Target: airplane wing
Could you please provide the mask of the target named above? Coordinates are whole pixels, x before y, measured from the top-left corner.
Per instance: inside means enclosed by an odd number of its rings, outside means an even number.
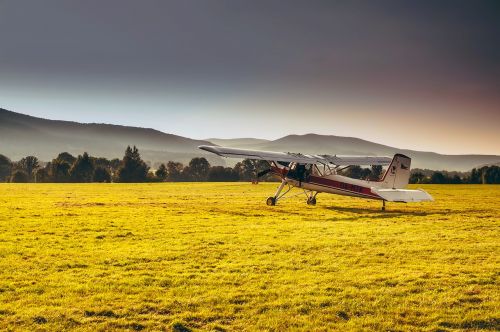
[[[383,156],[346,156],[336,155],[332,156],[328,155],[324,155],[322,156],[332,164],[339,166],[362,165],[382,165],[382,166],[391,164],[392,158]]]
[[[366,156],[348,156],[326,155],[312,155],[296,153],[253,150],[202,145],[199,148],[206,151],[211,152],[224,157],[243,158],[287,162],[293,162],[309,164],[332,164],[338,166],[365,165],[389,165],[393,159],[388,157]]]

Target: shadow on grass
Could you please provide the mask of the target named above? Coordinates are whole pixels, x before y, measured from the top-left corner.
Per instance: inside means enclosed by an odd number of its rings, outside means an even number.
[[[440,326],[453,329],[458,329],[489,330],[493,330],[498,331],[500,328],[500,318],[491,318],[489,319],[467,320],[463,322],[459,323],[449,322],[443,322],[439,323]]]
[[[373,216],[383,218],[395,217],[400,215],[421,216],[426,216],[432,214],[449,214],[449,211],[434,211],[430,212],[420,211],[409,211],[397,209],[390,209],[388,206],[385,211],[382,211],[380,207],[375,209],[371,208],[357,208],[334,206],[329,206],[331,207],[326,207],[326,209],[337,212],[342,212],[353,213],[361,215],[373,217]]]

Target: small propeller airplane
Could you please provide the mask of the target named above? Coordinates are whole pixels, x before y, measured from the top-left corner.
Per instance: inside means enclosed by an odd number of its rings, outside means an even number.
[[[281,182],[274,196],[269,197],[266,201],[267,205],[273,206],[294,188],[302,189],[307,198],[307,205],[316,205],[316,196],[320,193],[328,193],[358,197],[382,201],[382,210],[385,211],[385,202],[414,202],[433,201],[432,196],[423,190],[416,190],[404,189],[409,183],[411,158],[401,154],[395,154],[393,158],[388,157],[370,156],[311,155],[297,153],[264,151],[202,145],[198,148],[224,157],[243,158],[268,161],[270,168],[259,173],[258,177],[270,173],[280,178]],[[354,165],[379,165],[388,167],[382,178],[376,181],[361,180],[348,177],[339,174],[340,171]]]

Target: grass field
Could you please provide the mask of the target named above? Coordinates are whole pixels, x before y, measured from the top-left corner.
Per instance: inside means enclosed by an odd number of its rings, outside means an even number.
[[[0,184],[0,330],[111,330],[115,329],[184,331],[191,330],[393,330],[500,330],[500,186],[444,185],[423,186],[437,201],[430,203],[406,204],[389,203],[386,212],[380,212],[380,202],[323,194],[318,195],[318,206],[305,205],[305,197],[290,198],[273,207],[265,206],[265,200],[274,190],[277,184],[215,183],[182,184]]]

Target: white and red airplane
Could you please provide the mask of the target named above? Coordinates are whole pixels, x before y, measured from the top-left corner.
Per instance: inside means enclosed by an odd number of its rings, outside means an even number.
[[[223,157],[244,158],[269,161],[270,169],[259,173],[259,177],[269,172],[281,178],[281,183],[274,196],[267,198],[267,205],[274,205],[286,195],[293,187],[302,189],[307,198],[307,204],[316,205],[316,197],[318,193],[330,193],[379,200],[383,201],[382,210],[385,210],[385,202],[412,202],[433,201],[433,197],[423,190],[416,190],[404,189],[409,182],[411,158],[401,154],[397,154],[393,157],[361,156],[311,155],[296,153],[263,151],[201,145],[200,149],[211,152]],[[353,165],[389,165],[381,180],[375,181],[361,180],[339,175],[339,171]],[[288,188],[282,193],[284,187]]]

